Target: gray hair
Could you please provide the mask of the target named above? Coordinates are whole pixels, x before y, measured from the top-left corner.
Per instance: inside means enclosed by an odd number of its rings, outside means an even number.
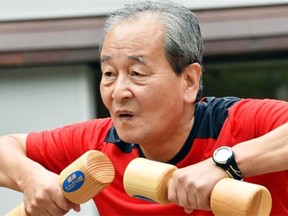
[[[104,28],[102,43],[100,45],[100,51],[102,48],[103,42],[107,33],[116,25],[122,21],[131,19],[131,20],[139,18],[143,14],[151,13],[157,16],[162,22],[165,28],[164,37],[164,47],[166,55],[176,74],[180,76],[185,68],[192,63],[198,62],[202,68],[203,45],[203,41],[197,17],[187,8],[172,1],[161,0],[159,1],[145,1],[138,3],[125,5],[125,8],[117,10],[107,18]],[[197,97],[197,102],[200,98],[203,90],[202,77],[200,78],[200,86]]]

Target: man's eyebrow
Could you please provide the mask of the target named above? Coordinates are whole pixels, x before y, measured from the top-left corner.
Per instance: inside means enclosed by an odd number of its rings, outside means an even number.
[[[134,60],[144,65],[146,65],[146,63],[144,57],[136,55],[131,55],[133,56],[128,56],[128,59]]]
[[[111,59],[111,56],[104,55],[102,56],[101,57],[100,61],[101,63],[107,61]]]
[[[143,57],[142,56],[134,55],[130,55],[132,56],[128,56],[128,59],[136,61],[144,65],[146,64],[146,63]],[[104,55],[102,56],[101,57],[100,62],[102,63],[106,61],[108,61],[112,58],[110,57],[112,56]]]

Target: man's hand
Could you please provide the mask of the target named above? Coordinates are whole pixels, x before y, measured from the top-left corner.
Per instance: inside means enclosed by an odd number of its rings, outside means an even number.
[[[214,164],[211,158],[202,162],[183,168],[179,169],[174,172],[170,181],[168,185],[168,199],[171,201],[184,208],[186,213],[191,213],[195,209],[210,210],[210,198],[212,190],[217,182],[221,179],[229,176],[225,171],[215,165]]]
[[[33,172],[25,179],[25,183],[23,185],[24,202],[26,211],[30,215],[54,215],[52,216],[60,215],[64,215],[72,209],[78,212],[80,211],[80,204],[75,204],[69,201],[63,194],[60,188],[59,183],[59,177],[58,175],[44,169],[40,171],[38,168],[37,173]]]

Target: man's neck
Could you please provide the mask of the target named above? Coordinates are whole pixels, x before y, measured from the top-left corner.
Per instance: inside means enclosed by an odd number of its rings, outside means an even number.
[[[153,142],[150,141],[140,145],[142,151],[145,157],[149,159],[164,162],[166,162],[172,159],[181,149],[185,143],[191,131],[194,121],[194,117],[191,122],[185,126],[182,127],[180,131],[174,133],[169,135],[168,137],[164,137]]]

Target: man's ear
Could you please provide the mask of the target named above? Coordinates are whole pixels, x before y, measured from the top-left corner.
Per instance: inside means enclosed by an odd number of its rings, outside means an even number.
[[[184,100],[188,103],[194,103],[196,100],[197,94],[200,87],[200,81],[202,74],[202,69],[199,63],[194,63],[189,65],[184,69],[184,70],[182,75],[184,76],[185,84],[185,91]]]

